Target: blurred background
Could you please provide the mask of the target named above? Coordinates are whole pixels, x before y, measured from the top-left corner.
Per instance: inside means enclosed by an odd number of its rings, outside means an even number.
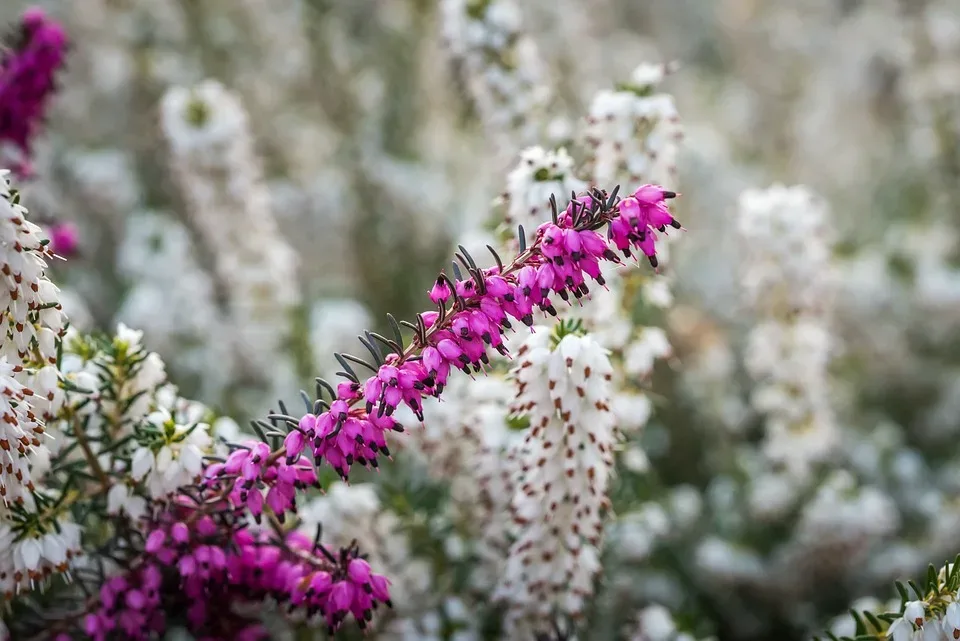
[[[580,639],[674,639],[678,633],[749,641],[805,639],[826,627],[852,635],[852,622],[835,618],[852,605],[883,609],[895,579],[916,577],[960,551],[960,3],[955,0],[526,0],[517,6],[498,0],[64,0],[38,3],[64,24],[73,44],[23,198],[36,220],[73,229],[77,244],[53,271],[74,326],[107,332],[121,322],[144,331],[147,347],[160,353],[180,391],[244,422],[336,370],[333,351],[359,349],[354,337],[365,328],[388,332],[386,313],[405,319],[429,305],[426,290],[457,246],[505,243],[501,222],[519,202],[507,177],[525,146],[568,147],[577,163],[593,158],[589,181],[601,175],[589,132],[597,122],[621,117],[610,90],[671,98],[683,129],[627,177],[662,182],[682,193],[675,210],[685,227],[664,268],[669,300],[650,306],[650,291],[623,310],[631,328],[662,328],[668,346],[644,343],[651,365],[627,370],[623,385],[642,391],[653,409],[645,428],[629,433],[610,492],[612,508],[600,579]],[[344,536],[375,536],[402,596],[376,638],[487,639],[502,636],[498,606],[477,574],[483,563],[469,495],[456,495],[456,478],[470,486],[480,456],[461,451],[440,462],[437,447],[493,420],[504,430],[507,396],[498,419],[470,414],[470,391],[460,414],[452,403],[375,482],[334,487],[313,506],[313,518],[342,523]],[[762,382],[789,368],[816,371],[809,432],[770,454],[770,398]],[[759,331],[797,316],[817,318],[816,328],[785,353]],[[786,212],[808,222],[755,234],[742,228]],[[751,290],[764,277],[785,290],[786,312]],[[0,22],[13,24],[28,3],[4,0]],[[829,282],[797,302],[794,295],[829,271]],[[798,473],[790,456],[813,450]],[[648,68],[650,83],[636,79],[639,64],[661,65]],[[827,338],[831,346],[822,363],[812,356]],[[806,189],[758,192],[778,182]]]

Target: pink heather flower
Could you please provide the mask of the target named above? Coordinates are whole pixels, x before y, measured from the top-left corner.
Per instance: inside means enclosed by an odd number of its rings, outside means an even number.
[[[390,456],[385,434],[405,429],[391,415],[403,403],[422,419],[422,399],[439,396],[452,368],[475,374],[489,364],[487,348],[506,354],[502,335],[517,321],[531,327],[535,309],[555,316],[557,299],[571,304],[589,293],[588,280],[604,286],[599,267],[602,262],[621,263],[611,244],[629,257],[640,251],[656,267],[656,234],[681,228],[664,204],[676,194],[648,184],[620,201],[599,191],[576,198],[553,222],[539,226],[531,242],[512,263],[487,269],[468,268],[469,277],[454,282],[442,277],[430,292],[439,309],[420,314],[411,346],[383,358],[375,374],[364,381],[350,380],[338,384],[329,403],[321,399],[316,405],[327,410],[285,420],[292,425],[281,450],[271,451],[265,442],[242,443],[223,461],[206,466],[199,497],[182,495],[149,521],[140,564],[123,576],[110,578],[101,589],[99,610],[85,618],[85,631],[96,640],[118,635],[137,640],[163,632],[165,610],[185,614],[190,628],[205,640],[266,638],[260,625],[223,606],[238,600],[255,603],[268,599],[324,618],[332,634],[350,616],[364,629],[381,603],[390,606],[389,580],[373,571],[354,546],[334,553],[303,534],[248,530],[243,517],[249,511],[257,520],[266,508],[282,520],[287,511],[295,511],[296,491],[318,483],[313,464],[324,458],[345,480],[353,464],[377,467],[379,455]],[[303,452],[312,452],[312,463]]]
[[[446,277],[442,275],[437,280],[435,284],[428,294],[432,302],[437,303],[446,302],[452,294],[452,290]]]
[[[247,508],[258,520],[266,503],[282,522],[286,512],[295,509],[296,491],[318,484],[312,463],[295,452],[296,448],[302,450],[309,435],[313,434],[315,421],[305,418],[286,440],[291,448],[286,457],[272,456],[269,446],[262,442],[250,441],[244,443],[227,457],[225,463],[209,465],[205,471],[204,486],[211,489],[220,489],[225,480],[230,484],[226,497],[233,506]],[[267,490],[266,498],[262,493]]]
[[[305,415],[285,439],[286,455],[295,459],[310,445],[315,460],[325,459],[346,480],[353,464],[376,467],[379,454],[388,455],[385,433],[404,429],[390,417],[401,404],[408,406],[421,421],[423,398],[440,395],[453,368],[469,374],[480,372],[489,364],[488,347],[506,355],[503,332],[512,329],[511,319],[532,327],[536,310],[556,316],[556,298],[569,304],[589,293],[588,280],[604,286],[601,268],[602,262],[621,263],[611,244],[629,258],[639,251],[656,267],[656,233],[665,233],[668,227],[681,228],[664,203],[677,195],[654,185],[643,185],[626,198],[609,202],[605,192],[580,195],[552,222],[539,226],[531,244],[512,264],[486,269],[468,269],[469,277],[454,281],[441,274],[428,294],[440,310],[421,313],[419,320],[420,329],[412,347],[404,355],[390,354],[370,379],[340,383],[326,413]],[[607,238],[598,232],[606,226]],[[355,407],[362,398],[362,407]]]
[[[664,203],[677,194],[646,184],[622,200],[598,190],[577,197],[551,221],[538,227],[531,242],[512,262],[485,269],[464,265],[468,276],[455,281],[442,274],[428,293],[438,308],[419,314],[414,338],[406,350],[379,358],[375,374],[361,382],[352,373],[334,389],[327,387],[333,398],[317,401],[315,407],[323,411],[308,413],[299,418],[285,417],[289,430],[282,449],[274,452],[263,442],[241,443],[223,462],[207,465],[202,486],[233,507],[249,511],[258,521],[266,508],[283,520],[285,512],[296,510],[296,490],[317,483],[314,466],[324,460],[346,481],[353,465],[377,468],[381,456],[390,457],[386,434],[405,430],[392,416],[400,405],[408,406],[421,421],[424,398],[440,396],[453,369],[472,375],[483,371],[489,365],[488,348],[507,356],[503,335],[517,322],[532,328],[535,311],[557,316],[557,300],[572,304],[590,293],[589,281],[606,286],[600,270],[603,263],[621,264],[616,248],[627,258],[642,252],[656,268],[656,234],[681,228]],[[338,588],[341,600],[347,588]],[[376,585],[382,594],[387,584]]]
[[[102,586],[100,592],[100,610],[86,616],[84,622],[84,630],[88,636],[98,641],[119,637],[139,641],[153,638],[165,630],[165,617],[161,607],[161,595],[162,573],[155,564],[148,564],[121,577],[113,577]]]
[[[72,222],[64,222],[52,225],[49,229],[50,244],[53,252],[58,255],[64,257],[72,256],[76,251],[79,244],[79,230]]]
[[[163,635],[167,613],[186,616],[187,627],[196,637],[217,641],[270,638],[258,622],[227,606],[235,602],[256,603],[267,600],[322,616],[333,634],[351,614],[362,629],[372,617],[373,610],[383,604],[390,606],[388,579],[374,573],[355,547],[333,552],[298,531],[282,535],[266,531],[251,531],[243,522],[242,511],[223,510],[214,515],[200,515],[194,505],[174,502],[150,520],[144,553],[127,573],[109,578],[100,589],[98,609],[84,618],[84,632],[94,639],[121,638],[143,640]],[[265,474],[286,474],[283,462],[278,467],[269,462],[264,465]]]
[[[51,20],[38,8],[30,8],[22,15],[18,41],[10,44],[10,49],[0,60],[0,141],[5,141],[16,147],[22,158],[14,169],[21,174],[28,169],[32,140],[38,132],[46,111],[48,101],[55,89],[55,74],[63,64],[67,43],[65,33],[59,25]]]

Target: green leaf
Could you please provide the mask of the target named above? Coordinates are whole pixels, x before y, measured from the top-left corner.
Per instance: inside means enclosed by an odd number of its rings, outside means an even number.
[[[927,572],[927,590],[933,592],[938,595],[940,594],[938,577],[937,571],[933,564],[929,564]]]
[[[896,581],[895,586],[901,598],[901,612],[905,605],[910,599],[906,588],[901,581]]]
[[[882,632],[884,629],[882,622],[872,613],[868,611],[864,611],[863,614],[865,617],[875,629],[876,632]]]
[[[917,599],[922,601],[925,600],[925,594],[913,580],[909,580],[908,584],[913,591],[917,596]]]
[[[863,619],[859,613],[855,609],[850,609],[849,612],[854,619],[856,626],[855,630],[855,634],[860,635],[866,634],[866,627],[864,623]]]

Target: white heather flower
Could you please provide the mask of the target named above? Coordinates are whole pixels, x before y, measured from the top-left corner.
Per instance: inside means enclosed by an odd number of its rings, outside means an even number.
[[[155,428],[163,440],[159,447],[140,446],[132,455],[131,472],[135,479],[144,481],[152,498],[162,498],[175,491],[180,487],[193,482],[202,470],[203,457],[212,447],[212,439],[209,434],[209,425],[202,423],[185,424],[176,418],[165,408],[160,408],[146,417],[146,422]]]
[[[143,331],[132,329],[123,323],[118,323],[115,338],[115,343],[119,345],[123,345],[128,352],[133,353],[140,350],[142,346]]]
[[[57,296],[59,291],[45,276],[47,261],[54,257],[49,247],[42,244],[41,229],[26,219],[27,211],[15,198],[5,170],[0,172],[0,284],[0,307],[4,321],[4,340],[0,342],[0,469],[0,498],[4,505],[23,500],[34,487],[28,459],[36,454],[43,458],[45,423],[55,417],[63,397],[58,387],[57,346],[67,323]]]
[[[128,515],[131,520],[135,522],[145,514],[147,506],[146,499],[137,495],[133,494],[127,486],[121,483],[116,483],[109,491],[107,497],[107,513],[115,515],[124,514]],[[143,474],[138,477],[142,478]]]
[[[905,604],[903,615],[903,618],[919,627],[922,626],[925,620],[925,603],[921,601],[910,601]]]
[[[161,107],[161,124],[171,152],[171,164],[203,252],[209,253],[213,259],[215,281],[226,297],[226,313],[234,351],[238,359],[236,376],[239,380],[253,381],[278,394],[293,377],[292,354],[283,352],[292,334],[292,312],[301,301],[294,251],[279,232],[249,132],[247,115],[236,97],[216,81],[206,81],[192,88],[172,88],[164,96]],[[265,372],[263,364],[273,364],[273,369]]]
[[[960,605],[955,601],[948,604],[943,621],[943,629],[945,634],[949,637],[958,638],[960,630]]]
[[[744,257],[742,280],[745,297],[756,309],[776,313],[790,312],[794,309],[815,309],[831,300],[834,283],[829,263],[833,232],[830,226],[830,214],[825,203],[804,186],[787,187],[777,184],[763,190],[746,190],[740,195],[737,221],[739,234],[744,244],[742,250]]]
[[[37,536],[18,539],[7,524],[0,524],[0,594],[9,598],[19,592],[36,588],[52,574],[69,574],[72,562],[82,553],[80,544],[81,528],[70,520],[58,519],[55,527],[52,522],[43,523],[45,531]]]
[[[550,151],[538,146],[523,149],[516,167],[508,175],[504,197],[507,208],[505,220],[511,227],[511,231],[516,235],[518,226],[523,225],[528,240],[542,223],[549,221],[552,215],[550,203],[551,195],[555,196],[558,208],[563,208],[571,191],[581,191],[585,184],[574,176],[574,161],[565,149]]]
[[[626,434],[638,431],[647,423],[652,413],[652,403],[646,395],[624,392],[620,392],[613,396],[610,402],[611,410],[616,419],[617,427],[622,433]]]
[[[914,634],[914,629],[912,624],[904,618],[897,618],[890,626],[887,631],[887,638],[891,641],[912,641],[918,637]]]
[[[310,311],[310,341],[315,365],[320,372],[334,372],[340,367],[333,356],[334,352],[349,352],[359,345],[357,337],[361,330],[372,325],[372,318],[368,309],[359,301],[348,299],[324,299],[315,304]]]
[[[673,351],[665,332],[661,328],[653,327],[642,328],[639,337],[627,346],[624,353],[624,370],[628,375],[642,377],[649,375],[652,371],[656,360],[670,356]]]
[[[599,551],[603,535],[603,514],[607,507],[606,490],[613,466],[613,450],[619,438],[609,406],[612,368],[606,351],[589,336],[565,335],[557,345],[547,328],[539,328],[518,352],[518,364],[513,373],[517,386],[517,398],[510,409],[516,414],[529,416],[531,426],[515,452],[519,466],[512,508],[517,532],[493,598],[507,603],[507,634],[512,637],[529,636],[548,625],[555,609],[575,617],[583,611],[585,601],[593,592],[593,581],[600,570]]]
[[[744,295],[757,317],[757,323],[748,336],[744,360],[748,372],[756,382],[751,399],[754,408],[766,416],[766,438],[764,450],[770,459],[785,464],[791,474],[806,478],[812,464],[829,459],[838,448],[839,434],[830,405],[830,385],[828,369],[833,349],[830,327],[833,292],[833,274],[829,262],[832,233],[826,206],[804,187],[786,187],[775,185],[766,191],[748,190],[741,195],[738,223],[740,235],[745,243],[742,266]]]
[[[150,472],[154,464],[154,456],[150,449],[146,447],[140,447],[134,453],[132,460],[131,473],[134,479],[141,480]]]
[[[660,605],[651,605],[644,609],[639,616],[639,628],[631,639],[639,639],[643,641],[671,641],[677,631],[676,625],[669,610]]]
[[[230,331],[209,332],[210,327],[228,328],[227,320],[216,302],[213,279],[200,267],[197,257],[199,249],[185,226],[174,219],[170,213],[144,211],[126,217],[124,238],[118,250],[117,261],[120,271],[135,283],[125,297],[115,317],[130,325],[142,328],[152,349],[161,354],[176,355],[176,372],[181,375],[199,375],[204,397],[218,399],[231,380],[233,355],[231,348],[232,335]],[[221,367],[209,368],[210,362],[219,362]],[[158,314],[157,309],[162,307],[166,313]]]
[[[675,188],[677,158],[683,134],[673,97],[668,94],[655,92],[665,73],[665,66],[644,64],[636,69],[631,80],[616,90],[606,90],[598,93],[590,106],[586,130],[582,132],[590,153],[589,164],[592,182],[599,185],[653,183]]]
[[[517,149],[536,141],[543,120],[542,111],[550,97],[550,91],[546,83],[545,70],[534,42],[523,30],[520,6],[513,0],[443,0],[440,8],[444,40],[475,105],[485,129],[504,153],[512,155]]]

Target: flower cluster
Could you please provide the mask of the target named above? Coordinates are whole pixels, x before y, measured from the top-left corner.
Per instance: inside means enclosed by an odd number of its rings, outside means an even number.
[[[606,492],[614,464],[613,451],[619,437],[610,408],[612,367],[606,350],[590,338],[570,334],[560,337],[545,331],[534,333],[518,353],[519,362],[514,372],[518,391],[511,409],[517,414],[528,416],[531,426],[517,452],[517,487],[512,506],[516,537],[508,552],[502,577],[494,595],[508,604],[506,624],[511,638],[525,638],[549,629],[557,611],[576,619],[584,615],[585,601],[593,594],[593,582],[599,570],[604,513],[609,506]]]
[[[529,228],[535,228],[550,218],[550,198],[554,195],[581,191],[585,184],[576,178],[574,171],[574,160],[565,149],[550,151],[538,146],[522,150],[517,165],[507,176],[506,189],[503,196],[506,206],[504,221],[515,229],[519,224]]]
[[[390,578],[391,612],[399,616],[420,610],[433,596],[431,591],[433,570],[430,564],[418,555],[413,547],[410,534],[404,530],[404,521],[378,494],[377,487],[371,483],[347,484],[336,480],[323,494],[309,501],[298,512],[300,523],[298,531],[311,535],[322,525],[325,546],[335,548],[357,546],[368,554],[366,561]],[[378,625],[376,617],[370,625]]]
[[[675,182],[680,142],[684,134],[672,95],[655,92],[670,68],[664,65],[643,64],[635,69],[630,80],[615,89],[598,92],[592,103],[583,135],[589,151],[589,173],[594,182],[600,184],[621,180],[656,182],[670,186]]]
[[[881,639],[889,641],[950,641],[960,638],[960,556],[952,563],[948,563],[938,571],[931,564],[921,585],[910,580],[909,588],[901,582],[896,583],[899,600],[892,611],[885,612],[878,608],[851,607],[852,623],[852,634],[858,638]],[[833,640],[839,638],[832,631],[826,635]],[[851,638],[843,635],[842,639]]]
[[[630,641],[695,641],[696,637],[688,632],[680,631],[672,613],[665,607],[656,604],[647,607],[639,615],[636,628],[631,631]]]
[[[56,88],[55,75],[63,64],[67,43],[65,32],[58,24],[50,19],[39,8],[31,8],[23,14],[15,42],[8,43],[9,49],[1,54],[0,61],[0,141],[13,145],[18,158],[12,168],[19,174],[25,175],[30,173],[30,157],[33,139],[38,132],[46,112],[47,104]]]
[[[235,480],[226,491],[229,500],[234,507],[245,507],[255,518],[259,519],[265,504],[282,521],[286,512],[296,510],[295,493],[318,483],[313,466],[306,457],[286,458],[273,456],[269,446],[261,441],[248,441],[234,446],[235,450],[227,457],[224,463],[213,463],[204,470],[205,487],[216,490],[223,490],[222,483]],[[266,497],[261,491],[268,487]]]
[[[160,103],[161,123],[169,148],[172,168],[187,207],[188,218],[203,251],[212,256],[214,285],[224,300],[224,315],[229,327],[219,340],[227,339],[231,348],[225,353],[235,359],[235,385],[246,384],[265,389],[275,398],[294,386],[292,354],[283,353],[290,338],[292,312],[301,302],[295,253],[279,232],[249,129],[248,116],[238,98],[218,82],[207,81],[190,88],[171,88]],[[263,370],[263,363],[275,363],[276,369],[268,373]],[[247,407],[251,413],[263,410],[258,404]]]
[[[58,350],[66,325],[56,286],[47,279],[46,267],[54,257],[40,228],[26,219],[27,210],[19,204],[19,194],[11,188],[4,172],[0,172],[0,272],[4,286],[0,298],[0,318],[3,324],[0,352],[0,497],[4,509],[0,524],[0,533],[6,542],[0,555],[0,587],[6,600],[19,591],[41,584],[53,574],[69,572],[71,559],[79,552],[79,531],[68,515],[58,508],[56,495],[46,492],[42,484],[43,468],[49,457],[49,424],[59,413],[65,397],[59,383]]]
[[[195,506],[182,501],[152,516],[145,531],[144,551],[138,566],[125,574],[112,577],[100,588],[99,609],[84,619],[85,633],[98,640],[113,638],[118,631],[131,639],[149,639],[166,630],[168,613],[183,611],[189,628],[201,638],[213,640],[270,638],[256,617],[238,612],[240,604],[270,600],[324,619],[331,633],[351,614],[362,628],[380,604],[390,605],[389,583],[385,577],[374,573],[355,547],[343,548],[336,555],[314,539],[297,532],[274,534],[249,530],[228,510],[215,517],[198,513]]]
[[[486,128],[511,155],[515,152],[518,138],[522,143],[533,144],[540,123],[535,116],[545,105],[551,92],[544,82],[544,71],[535,43],[522,29],[522,12],[515,0],[445,0],[441,5],[445,41],[463,76],[471,97]]]
[[[793,475],[807,475],[810,464],[827,459],[836,447],[838,436],[829,402],[828,368],[833,349],[829,325],[832,306],[832,273],[829,265],[830,229],[828,212],[812,193],[802,187],[787,188],[778,185],[766,190],[751,190],[743,193],[740,202],[739,231],[746,245],[743,268],[743,282],[745,297],[756,313],[759,321],[748,337],[746,368],[757,382],[752,399],[755,408],[767,416],[767,440],[765,447],[772,460],[784,463]]]
[[[601,261],[617,263],[621,260],[598,230],[608,225],[612,245],[629,258],[640,252],[656,267],[656,233],[680,227],[664,204],[676,194],[648,184],[622,200],[598,191],[574,199],[555,222],[541,224],[528,248],[524,243],[515,261],[480,270],[468,255],[461,258],[471,278],[452,280],[443,273],[429,292],[439,311],[419,314],[412,346],[404,351],[398,341],[383,341],[396,352],[387,355],[371,377],[362,384],[344,359],[349,380],[339,384],[329,403],[320,399],[327,411],[306,414],[285,438],[284,450],[289,461],[294,461],[309,447],[315,459],[325,458],[345,480],[353,463],[376,467],[379,454],[388,454],[385,433],[404,429],[391,415],[403,403],[422,420],[422,399],[441,394],[451,371],[480,372],[489,363],[488,346],[505,355],[504,332],[513,327],[511,320],[533,327],[535,310],[557,315],[553,295],[569,303],[589,294],[588,277],[602,286],[605,282],[600,269]],[[373,357],[380,359],[379,349],[368,341]]]

